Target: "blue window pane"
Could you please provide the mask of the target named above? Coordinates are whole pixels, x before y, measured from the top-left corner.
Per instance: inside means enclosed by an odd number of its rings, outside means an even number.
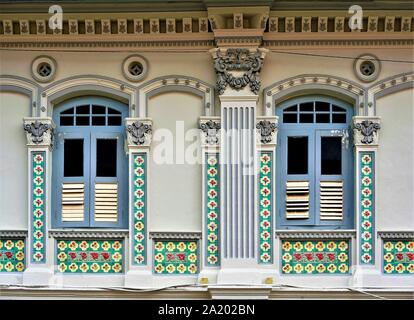
[[[83,156],[84,158],[83,149],[83,139],[66,139],[64,142],[64,177],[83,177]]]
[[[287,174],[308,174],[308,137],[288,137],[288,163]]]
[[[341,144],[342,138],[340,137],[321,137],[321,174],[326,175],[341,175],[342,171],[342,142]]]

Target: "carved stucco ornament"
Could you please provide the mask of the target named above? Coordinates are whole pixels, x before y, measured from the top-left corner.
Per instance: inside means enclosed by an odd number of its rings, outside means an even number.
[[[213,145],[218,144],[219,140],[219,138],[218,134],[221,127],[220,122],[214,121],[210,119],[211,120],[209,120],[205,122],[200,122],[200,126],[199,126],[201,130],[204,134],[205,142],[209,145]]]
[[[54,134],[55,136],[54,124],[50,118],[24,118],[23,128],[26,133],[27,141],[28,145],[49,146],[52,150],[54,143]]]
[[[277,124],[269,121],[267,120],[261,120],[256,124],[256,128],[259,129],[260,135],[260,141],[264,144],[266,144],[272,142],[273,138],[273,134],[275,133],[277,126]]]
[[[379,123],[375,123],[369,120],[365,120],[360,123],[355,123],[354,128],[361,132],[362,136],[361,143],[366,144],[371,144],[374,140],[374,133],[376,133],[376,131],[380,129],[380,125]]]
[[[216,51],[215,62],[214,66],[217,74],[216,88],[219,94],[223,94],[228,85],[232,88],[238,91],[249,85],[251,90],[254,94],[258,94],[261,84],[259,75],[263,64],[264,57],[263,52],[258,49],[252,52],[248,49],[236,48],[230,48],[225,51],[225,55],[219,50]],[[245,72],[240,76],[233,75],[233,72],[238,72],[236,73]]]
[[[354,133],[354,143],[358,144],[369,145],[378,145],[378,132],[381,127],[379,118],[371,119],[366,119],[368,118],[363,119],[354,117],[353,125]]]
[[[127,124],[126,128],[130,138],[129,140],[133,142],[133,143],[137,145],[141,145],[145,144],[147,135],[152,133],[152,125],[143,122],[138,120],[139,121],[132,122],[131,124]]]

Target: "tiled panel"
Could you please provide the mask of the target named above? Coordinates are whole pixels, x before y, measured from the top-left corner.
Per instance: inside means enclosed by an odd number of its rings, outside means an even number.
[[[272,255],[273,257],[272,226],[272,187],[273,183],[272,179],[273,175],[272,168],[273,163],[272,160],[273,154],[270,152],[261,152],[260,157],[259,186],[259,241],[259,262],[263,264],[270,264],[273,262]]]
[[[154,255],[153,259],[154,271],[155,274],[198,274],[198,245],[197,241],[165,240],[156,240],[154,243]]]
[[[68,239],[63,240],[57,240],[56,251],[56,257],[57,271],[61,273],[123,273],[123,261],[124,257],[123,242],[120,240],[96,240]]]
[[[386,274],[414,274],[414,241],[404,240],[385,240],[383,246],[383,272]]]
[[[210,153],[206,155],[206,168],[205,179],[206,183],[205,190],[205,199],[206,207],[205,209],[206,215],[205,219],[206,223],[206,232],[207,238],[205,242],[206,246],[205,248],[206,266],[220,266],[220,254],[219,250],[220,238],[220,223],[219,196],[220,192],[219,187],[219,153]]]
[[[20,239],[14,238],[10,239],[6,238],[0,238],[0,272],[23,272],[25,268],[25,243],[24,239]]]
[[[282,253],[281,257],[282,261],[282,274],[349,274],[350,264],[350,244],[348,240],[282,240]]]

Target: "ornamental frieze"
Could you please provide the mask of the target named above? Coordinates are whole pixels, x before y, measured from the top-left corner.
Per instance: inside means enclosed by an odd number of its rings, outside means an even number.
[[[248,85],[253,94],[258,94],[261,85],[260,78],[260,73],[263,63],[264,57],[266,50],[262,49],[251,50],[243,48],[230,48],[226,50],[218,49],[214,50],[213,57],[215,61],[214,66],[217,75],[216,86],[219,95],[223,94],[228,86],[237,91],[244,89]]]

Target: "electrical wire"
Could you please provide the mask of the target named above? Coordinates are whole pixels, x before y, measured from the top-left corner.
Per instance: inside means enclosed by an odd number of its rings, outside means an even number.
[[[136,53],[141,50],[136,50],[121,49],[117,50],[84,50],[52,49],[43,48],[41,49],[10,48],[9,48],[0,48],[0,51],[7,51],[30,52],[51,52],[74,53]],[[354,60],[359,57],[336,55],[319,54],[309,53],[305,53],[289,51],[269,50],[270,52],[279,54],[296,55],[301,56],[318,57],[336,59],[347,59]],[[166,51],[158,50],[143,50],[140,52],[149,53],[161,53],[165,52],[172,53],[206,53],[206,50],[193,50],[191,49],[187,50],[170,50]],[[369,60],[385,62],[414,64],[414,60],[406,60],[384,59],[377,59],[368,57],[363,60]]]

